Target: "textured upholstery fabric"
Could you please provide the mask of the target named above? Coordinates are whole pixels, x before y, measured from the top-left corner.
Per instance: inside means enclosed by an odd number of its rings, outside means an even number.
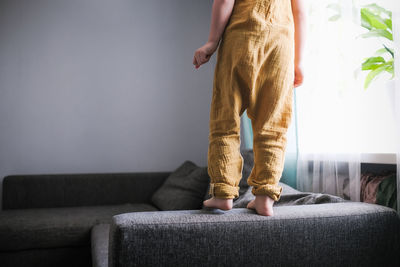
[[[106,223],[110,222],[113,215],[129,212],[140,211],[154,211],[158,209],[149,204],[125,204],[123,205],[93,206],[85,207],[61,208],[37,209],[11,210],[6,210],[0,213],[0,252],[42,248],[49,248],[79,246],[90,246],[90,231],[93,226],[100,223]]]
[[[0,213],[0,266],[58,266],[91,266],[90,240],[93,240],[92,253],[100,256],[92,263],[102,267],[109,260],[104,252],[107,241],[111,244],[110,261],[117,262],[114,266],[135,266],[140,266],[144,263],[175,266],[189,265],[198,266],[215,266],[222,262],[235,266],[350,266],[397,266],[389,264],[395,259],[394,251],[399,250],[399,221],[393,210],[381,206],[363,203],[344,203],[318,204],[344,201],[331,195],[300,192],[281,182],[283,189],[281,199],[275,203],[275,217],[258,216],[251,210],[238,208],[226,212],[214,209],[154,212],[158,209],[149,204],[151,196],[163,183],[170,173],[133,173],[129,174],[80,174],[75,176],[65,175],[24,175],[8,176],[3,187],[6,210]],[[252,195],[246,183],[236,205],[246,203]],[[143,202],[139,204],[88,206],[83,204],[104,203],[114,204],[127,200]],[[105,224],[113,222],[109,241]],[[67,207],[71,205],[82,207]]]
[[[103,205],[111,205],[129,203],[149,203],[152,195],[161,185],[170,172],[139,172],[135,173],[111,173],[57,174],[17,175],[10,175],[5,177],[3,181],[3,209],[51,208],[56,207],[86,206]]]
[[[207,167],[200,167],[190,161],[186,161],[170,174],[163,184],[153,195],[151,199],[152,203],[161,210],[182,210],[199,209],[202,207],[203,197],[209,183],[209,177],[207,173]]]
[[[108,258],[109,236],[110,224],[98,224],[92,228],[91,235],[91,239],[92,261],[92,266],[95,267],[107,267],[108,265]]]
[[[113,216],[110,232],[109,266],[204,266],[399,266],[399,245],[400,221],[395,211],[389,208],[373,204],[352,202],[312,205],[286,206],[275,207],[275,216],[259,216],[253,210],[239,208],[226,211],[208,209],[185,211],[170,211],[130,213]]]

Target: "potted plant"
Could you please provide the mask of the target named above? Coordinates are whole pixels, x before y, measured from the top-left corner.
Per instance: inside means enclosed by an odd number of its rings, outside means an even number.
[[[391,81],[394,77],[394,59],[393,44],[392,21],[392,12],[374,3],[372,4],[366,5],[361,8],[361,26],[369,30],[360,36],[364,38],[377,37],[386,39],[391,47],[387,46],[382,42],[382,47],[375,52],[375,54],[368,58],[366,58],[362,64],[362,71],[370,71],[364,81],[364,89],[367,89],[371,82],[378,76],[385,72],[391,74]]]

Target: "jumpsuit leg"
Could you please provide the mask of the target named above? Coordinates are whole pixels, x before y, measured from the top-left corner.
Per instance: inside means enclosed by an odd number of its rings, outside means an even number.
[[[243,158],[240,153],[240,117],[244,111],[243,104],[243,97],[240,88],[240,81],[233,75],[231,67],[235,65],[234,60],[232,47],[226,39],[222,39],[218,49],[217,61],[214,76],[209,126],[210,130],[209,135],[208,162],[208,173],[210,177],[210,194],[220,198],[235,198],[239,196],[239,183],[242,175],[243,163]]]
[[[286,145],[286,133],[291,121],[294,72],[294,27],[290,0],[237,0],[219,46],[213,85],[213,92],[210,115],[210,126],[208,160],[208,173],[211,179],[209,194],[221,198],[234,198],[238,196],[238,185],[242,175],[243,159],[240,153],[240,117],[246,109],[252,123],[253,139],[254,165],[247,182],[252,188],[253,195],[267,195],[276,201],[279,200],[282,189],[278,184],[283,170]]]

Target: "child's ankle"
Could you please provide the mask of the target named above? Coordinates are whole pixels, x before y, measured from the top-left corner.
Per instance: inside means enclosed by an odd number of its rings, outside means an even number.
[[[255,195],[255,198],[260,199],[272,201],[274,202],[274,199],[272,198],[268,195]]]
[[[214,196],[214,198],[222,201],[233,201],[233,198],[226,198],[218,197]]]

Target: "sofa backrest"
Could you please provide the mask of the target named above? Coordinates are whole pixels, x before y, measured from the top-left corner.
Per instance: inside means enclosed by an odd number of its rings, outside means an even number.
[[[106,205],[130,203],[150,203],[151,196],[163,183],[171,172],[135,172],[133,173],[90,173],[68,174],[43,174],[21,175],[9,175],[4,178],[3,183],[3,209],[51,208],[56,207]]]

